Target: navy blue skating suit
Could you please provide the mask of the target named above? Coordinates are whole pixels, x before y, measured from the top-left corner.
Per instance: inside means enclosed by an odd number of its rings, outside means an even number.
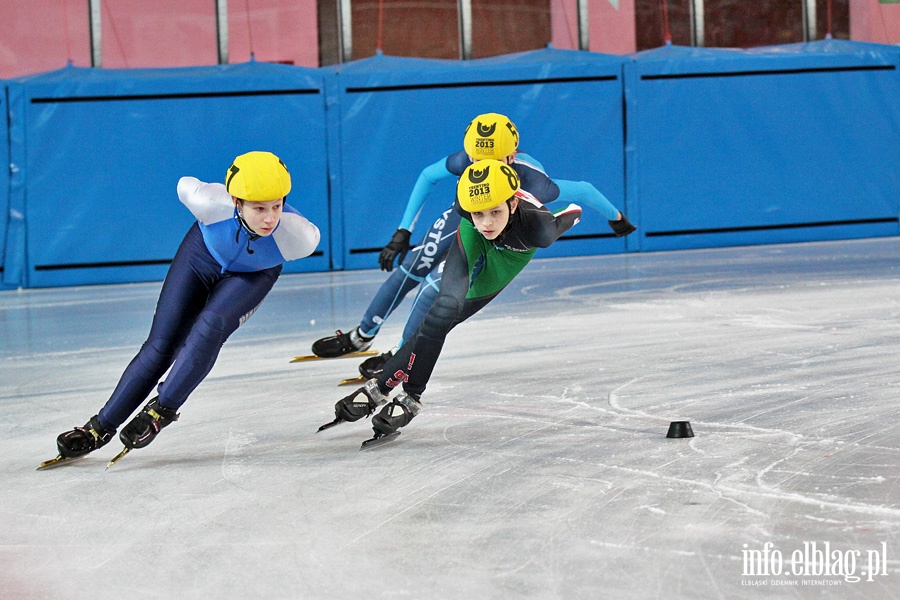
[[[148,338],[124,372],[111,396],[99,413],[101,425],[115,430],[145,401],[170,366],[172,371],[158,387],[159,402],[164,408],[178,409],[211,370],[223,344],[233,332],[251,316],[279,277],[283,262],[309,256],[321,240],[318,228],[286,203],[280,221],[272,235],[261,237],[248,230],[239,219],[230,195],[223,184],[202,182],[192,177],[180,178],[177,188],[179,199],[198,220],[187,233],[176,253],[162,287]]]

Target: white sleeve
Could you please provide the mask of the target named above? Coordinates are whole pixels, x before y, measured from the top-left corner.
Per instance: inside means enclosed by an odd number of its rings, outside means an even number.
[[[320,241],[320,230],[302,215],[291,212],[283,212],[278,228],[271,234],[286,261],[306,257],[313,253]]]
[[[220,183],[205,183],[193,177],[183,177],[178,181],[177,192],[180,200],[202,224],[207,225],[232,218],[234,211],[234,205],[224,185]]]

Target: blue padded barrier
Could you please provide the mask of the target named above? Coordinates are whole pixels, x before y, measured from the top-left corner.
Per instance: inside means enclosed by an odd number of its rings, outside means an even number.
[[[7,250],[7,241],[15,239],[9,236],[11,219],[10,190],[10,178],[11,168],[0,168],[0,289],[8,289],[18,286],[17,280],[8,284],[4,281],[7,274],[7,261],[11,264],[21,263],[25,258],[15,243]],[[9,148],[9,136],[8,119],[2,118],[0,122],[0,166],[10,165]],[[0,82],[0,115],[4,116],[8,114],[7,108],[8,104],[6,82]],[[14,214],[16,221],[20,220],[20,215]]]
[[[162,279],[181,239],[195,218],[177,199],[176,186],[179,176],[192,175],[206,181],[222,181],[233,157],[249,150],[269,150],[279,155],[290,168],[294,185],[288,200],[322,229],[323,241],[315,256],[286,264],[285,272],[328,270],[329,263],[324,91],[319,70],[261,63],[211,67],[114,71],[70,67],[54,72],[10,81],[11,155],[19,170],[11,196],[14,209],[24,208],[27,221],[26,233],[27,263],[24,269],[4,273],[6,284],[14,280],[31,287],[126,282]]]
[[[326,85],[329,92],[329,168],[332,184],[332,222],[343,243],[333,247],[336,268],[377,268],[377,255],[397,227],[416,179],[424,167],[462,148],[463,130],[479,113],[496,112],[508,115],[520,130],[521,149],[539,160],[552,178],[589,181],[624,211],[623,109],[621,71],[624,58],[584,52],[549,49],[471,61],[445,61],[377,56],[335,67]],[[586,209],[584,221],[550,249],[540,251],[540,257],[621,252],[625,241],[611,237],[607,222],[596,213]],[[421,233],[454,200],[455,182],[445,181],[436,186],[416,225]],[[342,251],[342,262],[337,262],[337,251]]]
[[[897,235],[900,200],[900,51],[897,47],[834,40],[743,51],[666,47],[625,57],[549,49],[471,61],[444,61],[378,56],[332,68],[316,69],[259,63],[213,67],[111,71],[75,67],[5,82],[0,108],[8,117],[0,157],[12,166],[0,172],[0,288],[160,280],[192,217],[175,196],[176,179],[184,174],[219,182],[234,155],[252,149],[270,149],[285,158],[295,182],[289,201],[321,228],[323,240],[315,256],[287,264],[285,272],[375,268],[377,254],[396,228],[417,175],[426,166],[461,148],[464,126],[479,112],[506,112],[520,128],[523,150],[541,161],[553,178],[590,181],[639,226],[639,232],[624,240],[612,238],[604,218],[586,209],[584,221],[540,256],[579,255]],[[419,233],[453,201],[454,183],[446,180],[436,188],[418,221]]]
[[[900,83],[898,68],[899,48],[851,42],[826,41],[741,51],[668,47],[636,54],[625,68],[628,140],[626,146],[628,204],[642,228],[636,240],[641,251],[897,235],[900,192]]]

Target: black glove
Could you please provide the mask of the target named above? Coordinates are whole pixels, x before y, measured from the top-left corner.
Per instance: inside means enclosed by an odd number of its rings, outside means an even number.
[[[399,255],[398,264],[403,261],[410,247],[409,243],[411,232],[403,228],[399,228],[393,235],[391,240],[382,250],[379,257],[380,269],[388,272],[392,271],[394,259]]]
[[[624,237],[634,232],[636,228],[627,218],[623,213],[620,213],[621,219],[614,221],[610,220],[608,222],[616,237]]]

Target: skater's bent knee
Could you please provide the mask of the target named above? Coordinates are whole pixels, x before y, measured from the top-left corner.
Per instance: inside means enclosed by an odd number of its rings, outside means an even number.
[[[462,303],[455,297],[448,295],[440,295],[434,303],[432,311],[437,317],[444,319],[455,319],[459,314],[462,308]]]
[[[195,325],[195,329],[196,333],[210,341],[214,342],[223,343],[231,333],[232,329],[228,327],[225,319],[222,315],[216,314],[202,314]]]
[[[433,335],[441,331],[446,332],[461,312],[462,306],[461,302],[457,299],[451,296],[439,296],[424,320],[421,327],[421,331],[427,335]]]

